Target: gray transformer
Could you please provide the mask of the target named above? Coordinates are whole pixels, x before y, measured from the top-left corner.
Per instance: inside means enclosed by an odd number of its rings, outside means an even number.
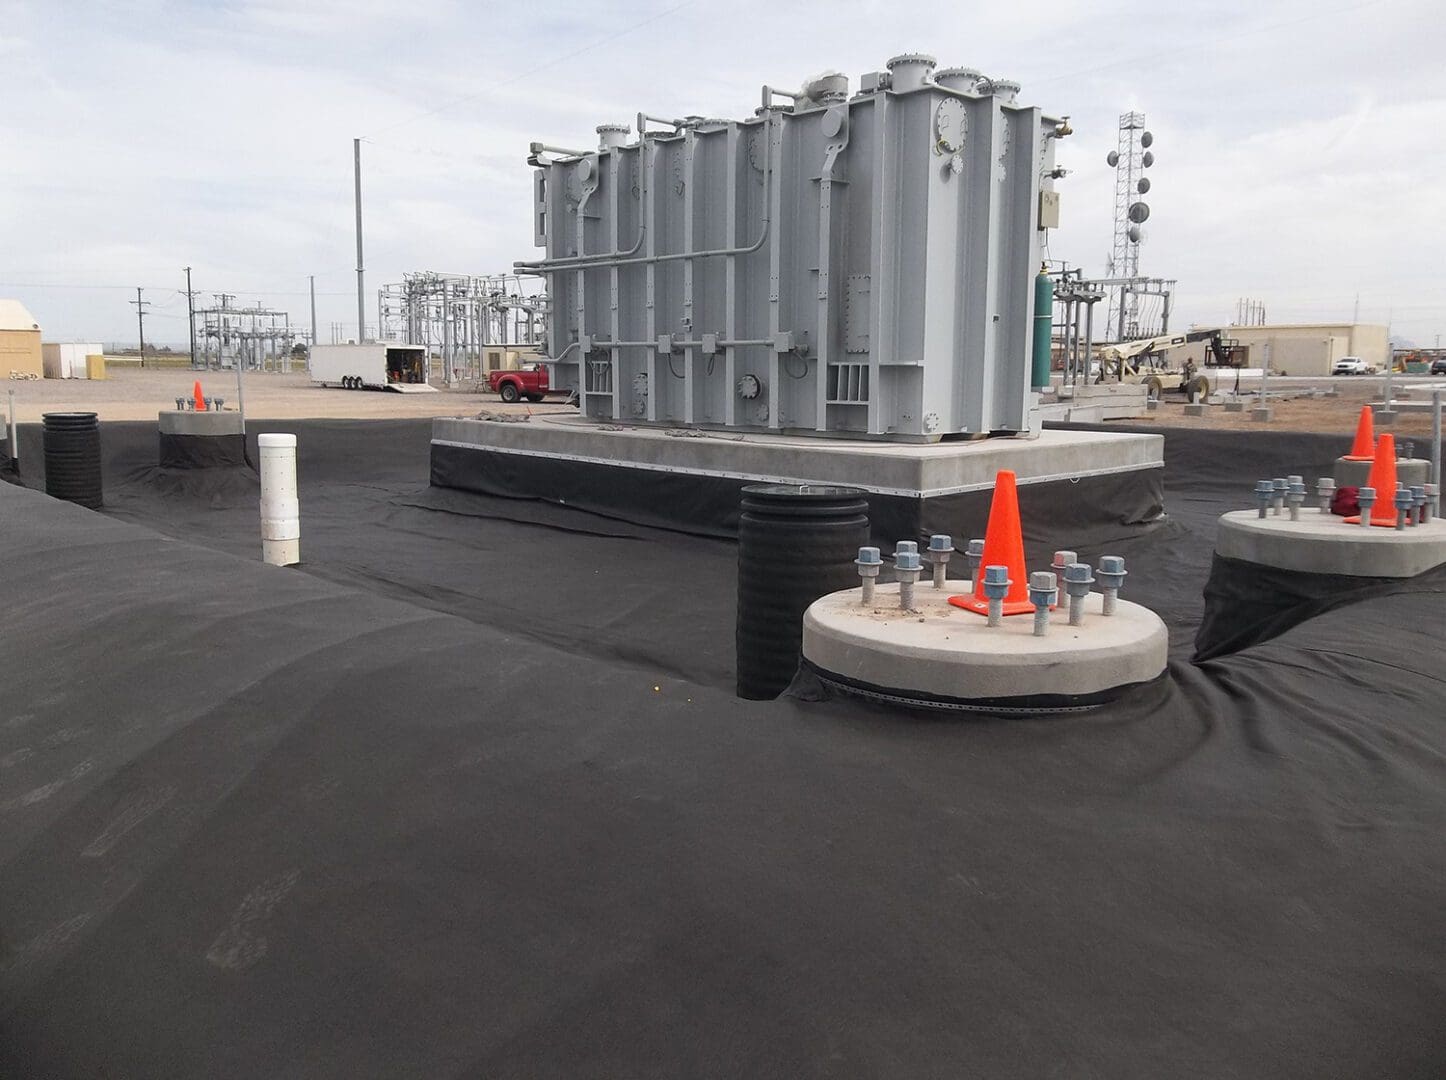
[[[535,145],[535,238],[547,257],[517,268],[545,274],[551,301],[547,340],[560,386],[578,389],[583,414],[599,420],[923,441],[1028,428],[1033,292],[1042,226],[1055,224],[1053,143],[1068,127],[1016,102],[1017,85],[963,69],[935,70],[932,57],[895,57],[851,96],[846,75],[819,76],[794,95],[764,87],[762,105],[752,119],[661,121],[639,115],[637,142],[623,125],[602,125],[598,150],[585,152]]]

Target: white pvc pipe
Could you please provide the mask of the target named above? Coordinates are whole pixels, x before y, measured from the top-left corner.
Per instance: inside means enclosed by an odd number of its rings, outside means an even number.
[[[299,505],[297,487],[296,456],[297,440],[295,434],[265,433],[258,436],[259,462],[261,487],[260,508],[263,560],[268,564],[281,566],[299,564]]]

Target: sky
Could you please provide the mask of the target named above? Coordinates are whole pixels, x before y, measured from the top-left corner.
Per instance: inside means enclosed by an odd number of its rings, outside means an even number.
[[[1049,236],[1049,255],[1103,277],[1111,244],[1114,172],[1106,163],[1121,111],[1144,111],[1156,153],[1140,273],[1178,279],[1174,326],[1228,324],[1241,297],[1263,302],[1270,322],[1389,321],[1395,337],[1429,347],[1446,331],[1446,290],[1442,286],[1446,161],[1446,35],[1437,0],[1256,0],[1252,2],[901,2],[897,0],[532,0],[527,4],[450,0],[233,0],[226,2],[0,0],[0,295],[24,301],[51,339],[135,343],[135,287],[145,288],[148,342],[186,342],[185,266],[203,305],[218,291],[288,311],[294,325],[309,327],[308,275],[315,275],[320,339],[356,319],[352,138],[362,137],[368,311],[375,320],[376,288],[413,270],[485,275],[534,256],[528,142],[592,146],[596,124],[650,114],[748,117],[763,83],[787,87],[829,68],[857,77],[908,51],[1022,83],[1020,101],[1069,118],[1075,134],[1058,145],[1063,221]]]

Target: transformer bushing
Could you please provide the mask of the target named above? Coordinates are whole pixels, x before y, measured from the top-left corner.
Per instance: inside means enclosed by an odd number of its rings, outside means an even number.
[[[922,570],[922,565],[915,541],[899,541],[896,545],[894,556],[896,576],[900,586],[900,609],[907,611],[914,611],[915,599],[915,584]]]
[[[1057,603],[1058,593],[1058,579],[1054,573],[1047,571],[1031,573],[1029,581],[1029,600],[1034,606],[1033,636],[1042,637],[1047,634],[1050,617],[1050,609]]]
[[[1363,486],[1358,489],[1357,497],[1360,514],[1360,524],[1364,527],[1370,527],[1371,511],[1376,499],[1376,492],[1373,487]]]
[[[928,552],[931,562],[933,577],[933,588],[938,589],[944,589],[948,563],[955,550],[952,544],[952,537],[947,534],[933,534],[930,538]]]
[[[1115,615],[1118,593],[1122,587],[1127,573],[1123,557],[1106,555],[1101,557],[1100,565],[1097,572],[1103,595],[1103,614],[1107,616]]]
[[[1320,477],[1317,483],[1317,494],[1319,502],[1319,509],[1321,513],[1329,513],[1336,489],[1336,484],[1333,477]]]
[[[861,606],[872,606],[874,599],[874,587],[882,566],[880,549],[872,546],[859,547],[858,556],[855,561],[861,581],[862,594]]]
[[[1307,497],[1307,489],[1302,480],[1292,480],[1287,496],[1290,520],[1299,522],[1301,509]]]
[[[1255,495],[1258,506],[1258,515],[1260,519],[1266,518],[1274,498],[1274,487],[1271,481],[1266,479],[1260,479],[1255,486]]]
[[[1031,383],[1032,296],[1041,247],[1041,192],[1054,189],[1055,144],[1068,127],[1017,100],[1017,86],[1001,79],[931,78],[933,59],[910,55],[865,78],[852,95],[847,76],[831,76],[785,103],[770,89],[755,114],[736,120],[654,120],[640,114],[632,142],[614,126],[590,149],[532,146],[534,239],[545,255],[516,268],[545,276],[550,301],[545,342],[557,389],[578,391],[582,413],[591,419],[801,433],[835,433],[902,441],[936,441],[949,435],[1027,431]]]
[[[1084,601],[1091,591],[1094,581],[1089,564],[1077,562],[1069,565],[1065,568],[1065,589],[1069,598],[1069,606],[1068,621],[1070,626],[1077,627],[1083,625],[1084,613]]]
[[[988,602],[987,625],[994,628],[1003,624],[1003,604],[1013,583],[1009,578],[1007,566],[999,565],[985,566],[982,587]]]
[[[1414,502],[1410,490],[1403,486],[1399,486],[1394,495],[1393,503],[1397,512],[1395,528],[1399,531],[1404,531],[1409,521]]]

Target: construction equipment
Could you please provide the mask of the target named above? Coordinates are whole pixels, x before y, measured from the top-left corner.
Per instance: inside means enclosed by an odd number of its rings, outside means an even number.
[[[1178,368],[1169,366],[1165,354],[1176,348],[1205,340],[1208,352],[1219,366],[1232,366],[1231,352],[1219,328],[1205,328],[1102,346],[1095,353],[1100,366],[1095,381],[1099,383],[1111,381],[1142,384],[1147,387],[1149,399],[1157,399],[1167,390],[1184,392],[1191,403],[1209,394],[1211,387],[1207,377],[1199,373],[1192,359],[1187,359]]]

